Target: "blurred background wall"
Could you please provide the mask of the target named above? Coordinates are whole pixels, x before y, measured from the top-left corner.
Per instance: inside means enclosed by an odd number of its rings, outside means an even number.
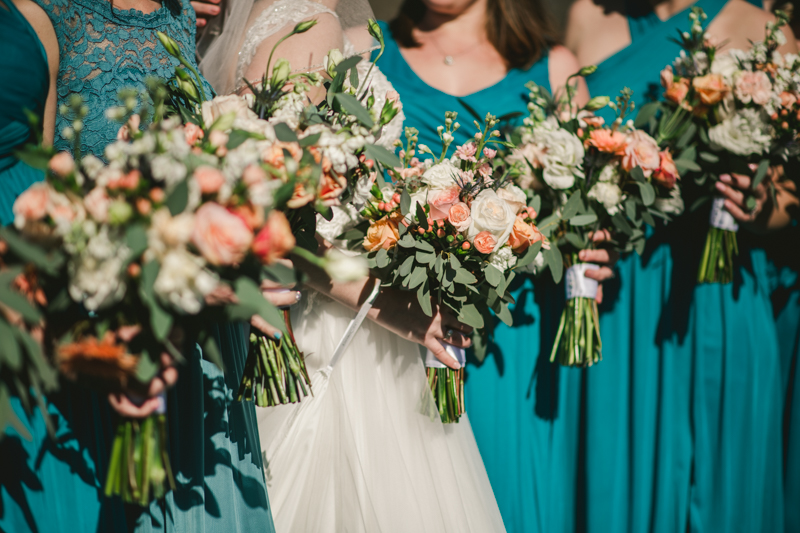
[[[378,20],[392,20],[403,0],[369,0],[373,10]],[[543,0],[553,14],[555,20],[559,22],[562,27],[565,21],[568,8],[572,4],[571,0]]]

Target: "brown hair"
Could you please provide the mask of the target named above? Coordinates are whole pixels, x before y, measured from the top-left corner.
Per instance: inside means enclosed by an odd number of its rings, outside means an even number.
[[[486,25],[487,35],[490,42],[505,60],[508,68],[528,68],[540,58],[546,50],[560,42],[559,33],[548,12],[542,4],[541,0],[487,0]],[[403,48],[412,48],[422,46],[413,36],[413,30],[422,19],[427,9],[422,0],[404,0],[398,15],[389,25],[393,37]]]

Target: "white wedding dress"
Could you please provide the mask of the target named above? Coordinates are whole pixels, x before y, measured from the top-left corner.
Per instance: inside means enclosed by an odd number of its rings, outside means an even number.
[[[456,424],[442,424],[427,383],[421,347],[394,334],[366,319],[333,369],[329,365],[335,349],[356,313],[315,291],[304,291],[304,300],[291,311],[295,337],[305,355],[314,395],[297,404],[258,409],[259,433],[276,533],[469,533],[505,532],[501,516],[467,416]],[[320,13],[333,14],[329,7],[304,0],[277,0],[260,26],[249,27],[236,71],[241,73],[252,43]],[[355,210],[338,209],[331,223],[320,219],[318,230],[329,242],[351,222]],[[392,87],[377,67],[370,82],[380,100]],[[381,143],[391,147],[391,141],[401,136],[402,117],[384,131]],[[345,56],[355,53],[345,36]],[[359,67],[362,80],[369,65],[365,60]]]

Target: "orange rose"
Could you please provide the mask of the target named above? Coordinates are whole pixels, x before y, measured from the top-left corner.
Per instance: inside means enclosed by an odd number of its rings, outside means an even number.
[[[215,203],[206,203],[197,210],[195,218],[195,224],[191,239],[194,244],[206,260],[213,265],[234,265],[240,263],[244,258],[253,240],[253,236],[251,230],[243,220],[220,205]]]
[[[199,185],[201,193],[206,194],[213,194],[217,193],[225,182],[225,176],[217,169],[206,165],[196,168],[193,174],[193,178]]]
[[[235,207],[230,211],[240,217],[247,225],[253,231],[261,227],[264,223],[264,209],[259,206],[255,206],[249,202]]]
[[[274,143],[264,150],[262,157],[263,161],[278,169],[284,169],[284,149],[288,152],[294,160],[299,162],[302,156],[302,148],[296,142],[287,143],[278,141]]]
[[[613,131],[609,129],[597,129],[590,132],[589,144],[600,151],[617,155],[622,155],[625,151],[627,142],[624,134],[618,131]]]
[[[693,87],[699,96],[702,103],[706,105],[713,105],[719,102],[729,94],[730,88],[725,83],[721,74],[709,74],[705,76],[694,78],[692,82]]]
[[[324,205],[329,206],[339,205],[339,198],[346,184],[339,176],[330,170],[329,170],[322,173],[319,185],[319,197]]]
[[[475,236],[473,243],[476,249],[481,253],[488,254],[494,251],[497,244],[497,240],[492,234],[487,231],[482,231]]]
[[[653,180],[664,187],[670,189],[674,187],[676,182],[680,177],[677,169],[671,154],[668,150],[666,150],[660,153],[660,166],[653,174]]]
[[[260,231],[253,242],[252,249],[256,256],[265,264],[272,264],[278,259],[285,257],[295,246],[296,242],[291,230],[289,223],[284,214],[279,211],[271,211],[264,226]]]
[[[287,207],[294,209],[302,207],[314,200],[315,196],[313,192],[307,192],[303,184],[297,183],[292,196],[287,203]]]
[[[689,80],[685,78],[681,78],[666,89],[664,96],[669,100],[679,105],[683,103],[689,91]]]
[[[781,100],[781,106],[787,108],[794,106],[798,99],[796,95],[787,91],[783,91],[780,96]]]
[[[460,202],[456,202],[450,207],[448,215],[448,221],[460,232],[466,231],[469,227],[472,221],[470,208],[466,203]]]
[[[379,220],[371,224],[368,230],[363,243],[364,248],[371,252],[376,251],[382,248],[388,250],[392,249],[396,244],[399,238],[399,233],[396,224],[389,217],[384,217]]]
[[[514,252],[520,253],[526,250],[533,243],[536,236],[534,231],[535,227],[525,222],[521,217],[517,217],[508,239],[508,243]]]
[[[116,189],[135,190],[139,185],[141,174],[138,170],[133,170],[119,177],[110,179],[107,184],[107,189]]]

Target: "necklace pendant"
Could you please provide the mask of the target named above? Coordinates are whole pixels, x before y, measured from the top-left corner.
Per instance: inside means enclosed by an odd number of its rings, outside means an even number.
[[[454,63],[454,58],[450,55],[448,55],[444,57],[444,64],[448,66],[452,66]]]

